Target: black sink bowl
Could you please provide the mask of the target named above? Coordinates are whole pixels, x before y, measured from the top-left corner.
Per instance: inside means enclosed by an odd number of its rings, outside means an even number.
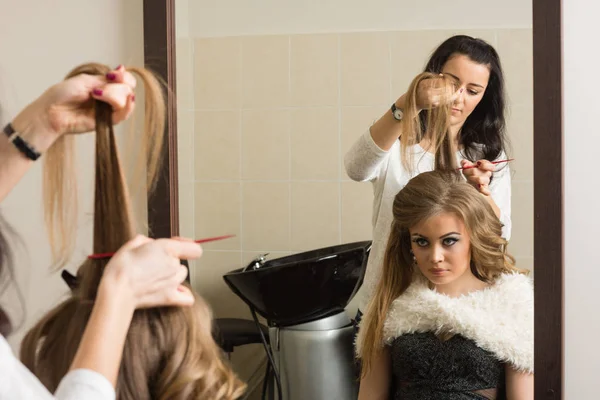
[[[338,313],[344,309],[352,299],[362,283],[371,246],[371,241],[362,241],[318,249],[266,261],[260,268],[252,270],[237,269],[224,275],[224,280],[234,293],[240,297],[245,303],[266,319],[271,326],[287,326],[309,322]]]

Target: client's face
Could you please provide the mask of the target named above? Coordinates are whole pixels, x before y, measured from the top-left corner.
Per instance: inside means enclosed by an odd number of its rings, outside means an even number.
[[[410,229],[411,241],[411,246],[419,270],[435,285],[445,285],[467,277],[473,277],[470,267],[470,238],[462,220],[450,213],[442,213],[421,222]]]

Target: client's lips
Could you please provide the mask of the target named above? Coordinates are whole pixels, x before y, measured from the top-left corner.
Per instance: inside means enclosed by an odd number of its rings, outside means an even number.
[[[431,268],[429,271],[434,275],[442,275],[448,271],[448,270],[440,268]]]

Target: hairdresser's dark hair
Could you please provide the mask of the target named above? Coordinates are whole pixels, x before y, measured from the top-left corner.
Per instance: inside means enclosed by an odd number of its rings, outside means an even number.
[[[486,159],[490,161],[497,159],[506,148],[507,139],[505,132],[505,86],[503,73],[499,56],[496,50],[484,40],[464,35],[456,35],[445,40],[432,54],[424,70],[426,72],[441,73],[444,66],[451,57],[458,55],[464,55],[476,63],[489,66],[490,72],[490,78],[483,97],[480,102],[465,122],[460,132],[459,139],[464,148],[464,156],[471,161],[475,161],[479,159]],[[420,117],[422,126],[426,127],[427,117],[424,112]],[[477,145],[483,145],[482,149]]]

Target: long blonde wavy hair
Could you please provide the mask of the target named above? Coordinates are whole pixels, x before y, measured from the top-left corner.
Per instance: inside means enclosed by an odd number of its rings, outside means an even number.
[[[457,144],[452,141],[449,133],[450,123],[450,114],[452,103],[447,101],[453,96],[458,88],[458,83],[452,76],[425,72],[415,77],[411,83],[406,93],[403,119],[400,121],[402,134],[399,139],[401,146],[403,167],[408,171],[413,172],[413,154],[408,150],[413,146],[420,143],[425,138],[429,139],[430,149],[435,155],[435,170],[452,170],[458,168],[456,158]],[[426,110],[419,110],[417,106],[417,96],[419,84],[428,79],[431,83],[431,89],[440,91],[440,102],[437,106],[430,105]],[[419,117],[420,113],[425,113],[426,125],[423,125]],[[427,126],[427,132],[423,129]]]
[[[507,241],[501,237],[502,224],[485,198],[474,188],[463,179],[459,172],[447,171],[432,171],[417,175],[396,195],[393,205],[393,220],[390,234],[384,257],[382,273],[361,325],[362,334],[359,358],[362,360],[362,371],[363,377],[368,373],[375,358],[382,349],[383,328],[389,308],[393,301],[404,293],[411,284],[415,270],[411,248],[410,228],[425,220],[442,213],[452,213],[464,223],[470,238],[471,254],[471,271],[480,280],[491,283],[503,273],[528,273],[515,266],[514,258],[506,252]]]
[[[212,337],[212,317],[210,307],[195,293],[196,302],[191,308],[167,307],[136,310],[127,335],[117,382],[117,400],[152,400],[193,399],[234,400],[243,394],[245,388],[222,358],[222,353]],[[69,369],[90,316],[103,272],[109,259],[87,259],[78,269],[76,286],[72,290],[70,297],[46,314],[26,335],[21,346],[21,360],[51,392],[55,391],[60,381]],[[96,160],[93,247],[94,253],[113,252],[135,236],[135,231],[128,193],[119,157],[111,119],[112,111],[110,105],[92,99],[87,105],[96,117]],[[165,114],[164,98],[161,87],[154,75],[145,69],[129,68],[140,76],[145,85],[145,141],[139,148],[148,167],[149,182],[153,182],[159,165],[158,159],[162,143]],[[71,162],[72,143],[62,142],[46,161],[46,168],[64,173],[55,175],[47,183],[47,193],[51,194],[50,207],[46,209],[55,227],[66,226],[63,219],[70,217],[65,189],[71,187],[66,178],[72,176],[74,166]],[[105,75],[110,68],[99,64],[86,64],[75,69],[67,77],[79,74]],[[64,241],[67,230],[58,229],[55,244],[59,248]]]

